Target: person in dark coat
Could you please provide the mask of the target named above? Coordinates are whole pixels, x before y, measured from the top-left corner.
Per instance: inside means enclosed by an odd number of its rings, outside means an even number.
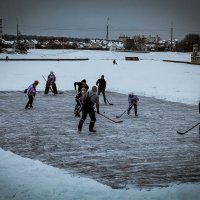
[[[25,109],[29,109],[33,108],[33,100],[36,94],[36,87],[39,83],[39,81],[37,80],[35,81],[34,82],[34,83],[29,86],[26,92],[26,93],[28,97],[28,101],[25,107]]]
[[[106,85],[106,80],[104,79],[104,75],[102,75],[100,79],[97,80],[96,84],[98,87],[98,94],[99,96],[101,92],[103,95],[105,105],[106,103],[107,105],[105,93]]]
[[[114,65],[117,64],[116,60],[114,58],[113,63]]]
[[[132,91],[128,96],[128,100],[129,106],[127,113],[129,116],[130,112],[130,111],[134,105],[134,108],[135,116],[138,117],[137,110],[137,104],[139,100],[139,98],[135,95],[134,94]]]
[[[81,120],[79,121],[78,130],[80,133],[82,130],[82,128],[83,124],[87,117],[87,115],[88,113],[91,120],[89,126],[89,131],[92,132],[96,132],[96,130],[94,130],[94,127],[96,120],[95,114],[94,105],[96,105],[97,113],[98,115],[99,113],[99,96],[97,94],[97,87],[95,86],[93,86],[91,91],[85,93],[80,99],[81,99],[83,103],[82,114]]]
[[[46,84],[45,92],[43,93],[48,94],[50,88],[51,86],[51,90],[54,94],[55,96],[58,92],[57,91],[56,82],[55,84],[56,78],[56,77],[53,71],[52,70],[48,76],[48,78]]]
[[[84,79],[80,82],[74,82],[74,88],[77,93],[78,93],[80,92],[83,87],[87,90],[85,91],[88,91],[89,87],[87,84],[85,79]],[[77,91],[76,85],[77,87],[78,85],[78,92]]]

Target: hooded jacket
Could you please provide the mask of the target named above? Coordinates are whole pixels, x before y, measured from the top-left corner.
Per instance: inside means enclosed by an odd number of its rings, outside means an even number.
[[[139,99],[136,95],[132,94],[129,94],[128,97],[129,106],[133,105],[134,104],[138,104],[136,103],[140,100]]]
[[[96,107],[98,111],[99,109],[99,96],[97,94],[97,88],[98,87],[94,86],[93,86],[91,91],[90,89],[90,91],[85,93],[80,99],[84,102],[85,102],[86,98],[89,97],[91,98],[89,99],[93,102],[92,103],[96,104]]]

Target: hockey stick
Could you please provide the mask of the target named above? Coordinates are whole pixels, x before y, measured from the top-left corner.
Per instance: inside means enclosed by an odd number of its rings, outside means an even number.
[[[109,117],[103,114],[99,113],[99,115],[100,115],[111,121],[115,123],[120,123],[124,121],[122,120],[116,120],[112,119]]]
[[[121,115],[117,115],[116,118],[119,118],[123,116],[126,111],[127,113],[127,108]]]
[[[106,97],[106,101],[107,101],[109,105],[114,105],[114,104],[109,102],[107,98]]]
[[[184,132],[177,131],[178,134],[183,135],[191,130],[200,124],[200,122],[198,123],[186,131]]]
[[[127,112],[129,108],[127,109],[120,115],[116,116],[116,118],[119,118],[123,116],[125,112]],[[131,108],[133,105],[132,103]],[[129,107],[130,107],[130,106],[129,105]]]

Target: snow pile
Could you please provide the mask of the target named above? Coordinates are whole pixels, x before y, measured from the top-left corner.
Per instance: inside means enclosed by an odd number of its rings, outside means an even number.
[[[145,190],[130,189],[128,190],[116,190],[90,179],[82,177],[78,177],[67,174],[65,171],[46,165],[40,162],[18,156],[10,152],[4,151],[0,149],[0,155],[1,159],[0,166],[0,200],[7,200],[11,199],[20,200],[25,200],[29,199],[36,200],[46,200],[44,199],[53,200],[84,199],[91,200],[95,199],[99,200],[108,199],[120,200],[122,199],[127,200],[133,198],[139,200],[145,199],[150,200],[157,199],[164,200],[168,199],[173,200],[188,200],[186,199],[194,200],[198,199],[200,194],[200,185],[196,184],[189,184],[175,185],[167,188],[155,189],[149,191]]]

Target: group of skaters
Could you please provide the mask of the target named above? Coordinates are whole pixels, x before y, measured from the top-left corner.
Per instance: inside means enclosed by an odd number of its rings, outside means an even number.
[[[77,93],[75,97],[76,105],[75,104],[74,114],[76,117],[80,117],[80,113],[82,113],[81,118],[78,125],[78,131],[81,132],[82,130],[83,125],[87,117],[88,114],[90,118],[89,131],[92,132],[96,132],[95,128],[94,127],[96,120],[96,114],[94,113],[100,114],[99,107],[99,97],[102,92],[104,102],[106,105],[108,101],[105,94],[106,88],[106,81],[103,74],[97,81],[96,81],[96,85],[92,86],[92,89],[90,90],[85,79],[79,82],[74,82],[74,88]],[[33,99],[35,98],[36,92],[36,88],[40,82],[37,80],[27,88],[26,93],[28,97],[28,101],[25,107],[25,109],[29,109],[33,108]],[[53,71],[51,71],[46,82],[46,85],[44,93],[46,95],[47,95],[50,89],[54,94],[54,95],[58,94],[56,84],[56,77]],[[134,108],[134,112],[136,117],[138,117],[137,108],[137,104],[139,100],[139,98],[132,91],[128,96],[128,104],[129,106],[127,110],[127,114],[129,115],[132,108]],[[96,106],[96,111],[95,109]]]

